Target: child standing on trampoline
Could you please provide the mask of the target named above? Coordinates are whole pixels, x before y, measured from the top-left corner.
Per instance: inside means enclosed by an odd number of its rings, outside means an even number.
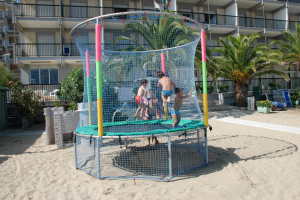
[[[145,116],[148,117],[148,108],[149,102],[147,98],[147,91],[146,89],[148,82],[146,79],[142,79],[141,82],[141,86],[139,87],[137,95],[135,100],[138,105],[138,108],[135,114],[135,117],[137,117],[140,110],[141,110],[141,114],[140,116],[142,119],[144,111],[145,108]]]
[[[171,98],[170,98],[172,94],[172,86],[173,86],[175,90],[176,86],[172,80],[168,77],[165,77],[165,75],[162,71],[158,71],[157,74],[157,75],[160,80],[158,82],[158,87],[162,86],[162,95],[163,103],[163,107],[166,107],[166,102],[170,102]]]
[[[175,92],[176,96],[174,103],[174,107],[171,110],[171,114],[174,121],[173,124],[173,128],[177,127],[181,119],[181,115],[179,111],[182,106],[183,100],[183,99],[187,98],[192,94],[193,90],[193,87],[191,90],[187,95],[183,95],[183,89],[181,88],[175,88]]]

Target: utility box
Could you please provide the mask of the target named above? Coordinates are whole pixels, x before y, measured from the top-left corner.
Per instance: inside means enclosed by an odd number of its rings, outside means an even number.
[[[0,130],[1,130],[7,127],[8,123],[7,108],[7,91],[9,91],[11,90],[6,88],[0,87]]]
[[[254,111],[255,109],[255,100],[254,96],[252,97],[247,97],[247,109],[250,111]]]

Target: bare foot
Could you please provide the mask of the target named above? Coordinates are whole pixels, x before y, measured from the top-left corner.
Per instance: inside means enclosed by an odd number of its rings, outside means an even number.
[[[167,99],[167,102],[170,102],[171,100],[170,95]]]

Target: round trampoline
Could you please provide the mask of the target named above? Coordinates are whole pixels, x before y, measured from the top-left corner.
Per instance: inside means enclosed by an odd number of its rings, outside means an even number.
[[[143,11],[139,12],[118,13],[100,16],[80,23],[71,30],[71,38],[79,50],[84,68],[84,96],[79,123],[74,136],[75,160],[75,166],[99,178],[136,178],[162,180],[167,180],[186,172],[208,164],[207,139],[207,131],[199,105],[195,88],[194,69],[195,50],[201,37],[204,33],[200,24],[192,19],[175,14]],[[165,77],[172,80],[181,93],[171,94],[167,104],[163,103],[162,89],[158,83],[161,77],[156,75],[162,72]],[[141,102],[137,101],[138,91],[141,86],[145,88],[144,98]],[[180,110],[172,114],[180,103]],[[178,102],[178,98],[183,98],[182,102]],[[174,120],[180,122],[175,124]]]

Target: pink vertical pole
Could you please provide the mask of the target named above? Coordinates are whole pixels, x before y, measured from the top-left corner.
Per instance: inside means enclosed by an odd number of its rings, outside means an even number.
[[[163,73],[166,74],[165,69],[165,64],[164,53],[161,53],[161,65]]]
[[[89,52],[90,51],[86,50],[86,71],[87,77],[90,77],[90,67],[89,56]]]
[[[90,77],[90,65],[89,56],[89,52],[90,51],[86,50],[86,74],[87,86],[88,102],[89,118],[89,125],[91,125],[91,119],[92,121],[91,112],[91,108],[90,104],[91,100],[91,92]]]

